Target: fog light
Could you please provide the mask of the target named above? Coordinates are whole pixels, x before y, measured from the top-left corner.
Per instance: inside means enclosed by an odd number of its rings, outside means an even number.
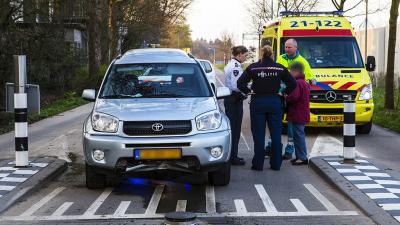
[[[217,158],[219,158],[222,154],[222,148],[220,147],[212,147],[210,151],[212,157]]]
[[[103,151],[101,150],[95,150],[93,153],[93,157],[96,161],[100,161],[104,160],[104,156],[105,156]]]

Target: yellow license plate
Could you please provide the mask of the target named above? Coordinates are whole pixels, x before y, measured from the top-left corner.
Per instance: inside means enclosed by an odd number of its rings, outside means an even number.
[[[343,116],[319,116],[318,119],[319,122],[342,122],[344,121]]]
[[[182,150],[180,149],[135,149],[134,152],[134,156],[136,160],[151,160],[170,159],[181,159],[182,157]]]

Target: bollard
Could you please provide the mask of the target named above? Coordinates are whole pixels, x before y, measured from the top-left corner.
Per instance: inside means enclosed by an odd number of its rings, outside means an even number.
[[[205,224],[201,222],[196,220],[196,214],[189,212],[170,212],[165,215],[166,222],[163,223],[163,225],[202,225]]]
[[[350,95],[347,100],[344,100],[344,119],[343,136],[344,140],[343,143],[343,154],[344,162],[347,163],[353,163],[355,162],[356,152],[355,147],[356,147],[355,143],[356,135],[356,126],[355,122],[356,106],[355,100],[352,100]]]
[[[14,55],[15,74],[14,103],[15,125],[15,140],[16,162],[16,167],[25,167],[29,166],[28,155],[28,132],[27,113],[28,111],[27,106],[27,102],[26,85],[27,81],[26,60],[26,55]]]

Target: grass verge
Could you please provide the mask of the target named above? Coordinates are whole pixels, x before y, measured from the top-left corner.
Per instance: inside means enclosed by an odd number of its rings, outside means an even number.
[[[375,108],[374,113],[373,122],[378,125],[392,130],[400,133],[400,89],[395,91],[395,110],[388,110],[384,108],[384,93],[385,93],[383,88],[375,88],[374,91],[374,100]]]
[[[221,64],[214,64],[214,65],[216,68],[221,70],[224,71],[224,69],[225,65]]]
[[[58,114],[88,103],[88,102],[83,99],[72,92],[73,93],[67,93],[62,99],[58,100],[47,106],[41,109],[41,114],[34,114],[28,115],[28,123],[33,123],[41,120]],[[12,113],[0,112],[0,135],[14,130],[14,114]]]

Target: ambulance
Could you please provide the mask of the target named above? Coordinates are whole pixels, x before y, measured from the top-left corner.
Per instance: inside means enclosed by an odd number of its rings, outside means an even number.
[[[311,69],[317,80],[317,85],[311,85],[310,108],[310,115],[311,121],[308,126],[317,127],[337,127],[342,126],[344,121],[343,114],[344,100],[352,99],[356,101],[356,118],[357,132],[360,134],[367,134],[371,131],[374,108],[372,84],[368,72],[375,70],[376,65],[374,56],[368,56],[365,64],[357,42],[355,37],[355,33],[349,21],[343,16],[341,12],[282,12],[281,17],[269,22],[264,28],[261,45],[269,44],[273,47],[275,59],[285,53],[285,41],[292,38],[297,41],[300,54],[309,62]]]

